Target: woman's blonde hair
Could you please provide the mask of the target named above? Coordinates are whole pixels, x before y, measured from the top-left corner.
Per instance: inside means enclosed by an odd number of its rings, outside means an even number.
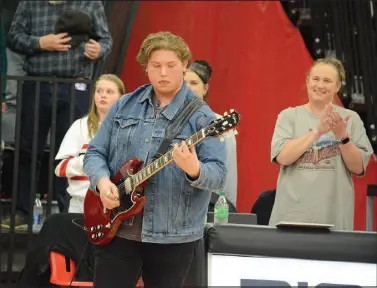
[[[346,74],[345,69],[341,61],[336,58],[332,57],[328,57],[326,58],[322,58],[318,59],[314,62],[309,70],[309,75],[313,67],[319,64],[325,64],[330,65],[336,70],[337,74],[338,80],[340,83],[340,88],[338,92],[338,94],[341,94],[341,90],[342,91],[345,84],[346,78]]]
[[[167,50],[175,52],[181,61],[183,63],[186,59],[190,65],[191,61],[191,53],[189,48],[185,41],[180,37],[170,32],[156,32],[158,33],[149,34],[142,44],[137,56],[137,61],[143,66],[147,65],[151,55],[154,51],[163,50]]]
[[[90,139],[91,137],[92,139],[98,130],[99,126],[99,117],[97,108],[95,104],[95,98],[93,94],[91,108],[88,117],[87,123],[89,135]],[[112,82],[116,85],[121,96],[125,95],[125,88],[123,83],[121,79],[117,76],[113,74],[102,74],[96,81],[94,87],[94,94],[96,90],[98,82],[102,80],[106,80]]]

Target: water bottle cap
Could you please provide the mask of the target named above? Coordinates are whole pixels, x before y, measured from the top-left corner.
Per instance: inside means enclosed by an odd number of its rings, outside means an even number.
[[[222,191],[218,194],[221,196],[225,196],[225,195],[224,191]]]
[[[40,194],[36,194],[36,198],[40,199],[38,198],[40,198]]]

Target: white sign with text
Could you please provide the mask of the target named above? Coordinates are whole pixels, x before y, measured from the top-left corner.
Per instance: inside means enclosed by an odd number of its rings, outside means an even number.
[[[340,286],[345,285],[349,287],[377,287],[377,264],[324,261],[282,258],[251,256],[236,256],[218,255],[208,254],[208,286],[238,286],[259,287],[264,286],[287,287],[298,287],[302,288],[311,287],[323,287]]]

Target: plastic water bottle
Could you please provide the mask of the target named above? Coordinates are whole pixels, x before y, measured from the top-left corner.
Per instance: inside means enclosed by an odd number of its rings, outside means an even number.
[[[216,225],[220,225],[227,224],[228,222],[229,211],[229,207],[225,197],[224,192],[220,192],[220,195],[215,205],[214,210],[214,224]]]
[[[43,207],[40,198],[40,194],[37,194],[36,197],[33,209],[33,223],[32,230],[34,233],[38,233],[40,231],[43,224]]]

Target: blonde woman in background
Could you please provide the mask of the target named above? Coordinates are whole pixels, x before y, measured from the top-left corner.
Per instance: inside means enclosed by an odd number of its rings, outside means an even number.
[[[43,285],[49,285],[50,273],[48,268],[49,262],[49,254],[51,250],[58,252],[73,260],[79,268],[75,279],[82,281],[93,281],[93,267],[94,263],[92,247],[88,241],[88,237],[83,228],[75,224],[83,219],[83,201],[89,186],[89,182],[83,170],[83,159],[88,143],[96,133],[101,123],[114,102],[125,94],[125,89],[123,83],[116,75],[110,74],[104,74],[98,78],[95,84],[94,91],[94,95],[90,111],[88,115],[75,121],[68,130],[57,154],[56,159],[63,159],[56,168],[56,175],[63,177],[67,177],[69,185],[67,190],[71,197],[69,209],[69,213],[62,213],[54,214],[47,218],[36,240],[27,255],[25,266],[18,281],[18,287],[46,287]]]
[[[57,166],[54,173],[59,177],[68,177],[68,185],[67,191],[71,197],[69,208],[69,213],[83,213],[83,204],[86,193],[89,187],[89,181],[83,170],[83,159],[89,142],[97,132],[100,124],[111,107],[125,92],[123,83],[116,75],[110,74],[106,74],[99,77],[95,86],[94,98],[92,102],[91,109],[88,115],[75,121],[66,133],[55,159],[62,160]]]
[[[280,165],[280,172],[277,184],[276,197],[270,220],[270,226],[282,221],[327,224],[333,225],[336,230],[353,230],[354,216],[354,187],[351,175],[364,176],[369,159],[373,151],[362,121],[357,113],[333,104],[333,100],[345,81],[345,72],[341,62],[334,58],[318,59],[310,68],[306,81],[308,100],[307,104],[283,110],[278,116],[271,144],[271,160]]]

